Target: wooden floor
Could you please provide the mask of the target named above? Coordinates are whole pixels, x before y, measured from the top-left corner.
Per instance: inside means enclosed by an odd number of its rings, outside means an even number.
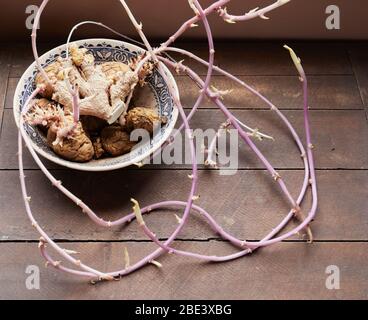
[[[206,264],[199,261],[170,255],[160,258],[163,268],[148,266],[118,282],[105,283],[94,286],[51,269],[46,269],[37,249],[38,236],[30,225],[21,199],[17,167],[17,133],[12,114],[12,104],[15,87],[24,70],[33,61],[29,45],[1,45],[0,54],[0,298],[113,299],[299,299],[368,298],[368,68],[368,45],[364,43],[294,43],[294,47],[302,59],[310,81],[311,118],[319,188],[319,209],[313,225],[315,243],[311,245],[296,238],[259,251],[248,257],[224,264]],[[32,197],[32,207],[37,219],[52,237],[64,246],[81,252],[81,260],[107,271],[123,267],[123,248],[127,246],[133,262],[155,248],[139,230],[135,222],[123,228],[107,231],[97,227],[50,185],[27,152],[25,159],[28,186]],[[288,209],[279,192],[248,148],[241,143],[239,172],[234,176],[220,176],[217,171],[200,171],[200,205],[207,209],[233,235],[249,240],[260,239],[282,219]],[[185,200],[189,189],[188,166],[175,166],[134,168],[107,173],[87,173],[70,171],[47,162],[47,166],[72,190],[106,219],[118,218],[130,209],[129,197],[138,198],[143,205],[169,199]],[[256,87],[282,109],[303,137],[302,100],[299,83],[288,55],[279,43],[219,44],[217,51],[217,64],[229,70]],[[234,94],[224,101],[242,120],[274,136],[276,141],[259,143],[260,148],[285,178],[287,185],[296,197],[303,177],[302,163],[296,148],[285,129],[263,103],[217,75],[213,80],[216,87],[223,89],[234,88]],[[199,217],[193,216],[175,244],[178,248],[220,255],[236,251],[229,244],[220,240]],[[167,238],[175,226],[173,211],[162,211],[147,216],[147,222],[162,240]],[[207,100],[191,123],[194,128],[217,128],[224,118]],[[199,91],[187,78],[178,77],[182,100],[188,108],[194,100]],[[41,290],[27,290],[25,284],[27,265],[38,265],[41,270]],[[339,268],[341,281],[339,290],[327,290],[326,285],[326,268],[332,264]],[[206,57],[206,44],[184,44],[194,51]],[[50,49],[54,44],[42,45],[42,50]],[[205,69],[197,68],[202,75]]]

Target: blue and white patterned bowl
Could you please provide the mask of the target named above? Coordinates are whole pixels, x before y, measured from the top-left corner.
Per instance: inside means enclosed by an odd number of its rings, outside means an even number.
[[[167,123],[163,125],[160,131],[156,133],[151,142],[133,150],[129,153],[118,157],[93,160],[87,163],[79,163],[73,162],[63,159],[57,155],[48,147],[45,136],[36,128],[28,125],[24,125],[29,138],[34,148],[40,155],[49,160],[62,166],[74,169],[86,171],[104,171],[113,170],[129,166],[138,163],[147,158],[159,148],[169,137],[176,123],[178,116],[178,111],[169,92],[168,86],[159,72],[155,69],[153,73],[147,80],[148,84],[154,95],[159,114],[167,118]],[[131,59],[144,51],[144,49],[134,45],[121,41],[106,39],[88,39],[84,40],[74,41],[78,46],[87,48],[94,56],[97,63],[112,61],[117,61],[128,63]],[[14,115],[17,125],[19,125],[19,117],[22,110],[27,99],[35,88],[35,77],[37,73],[36,63],[33,63],[26,71],[21,78],[17,87],[14,98]],[[55,61],[57,57],[61,56],[65,57],[66,51],[65,44],[45,53],[40,59],[42,65],[46,66]],[[178,92],[177,86],[173,76],[166,67],[165,72],[174,89]]]

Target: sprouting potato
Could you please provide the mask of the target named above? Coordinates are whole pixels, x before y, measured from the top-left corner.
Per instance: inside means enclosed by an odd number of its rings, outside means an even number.
[[[152,134],[155,126],[159,124],[161,120],[156,110],[151,108],[137,107],[132,109],[127,113],[126,120],[126,126],[129,131],[132,131],[138,129],[143,129],[147,131]]]
[[[68,137],[64,137],[61,141],[56,143],[57,134],[53,127],[49,128],[47,136],[47,140],[49,145],[53,150],[57,154],[63,158],[71,161],[80,162],[88,162],[93,158],[94,154],[94,148],[92,142],[84,130],[80,122],[79,122],[71,133]],[[69,122],[72,126],[73,122],[70,116],[65,118],[70,121]]]
[[[122,129],[121,125],[111,125],[113,126],[106,127],[102,130],[101,135],[101,140],[103,149],[108,153],[113,156],[119,156],[130,152],[136,143],[131,141],[130,140],[130,135]]]

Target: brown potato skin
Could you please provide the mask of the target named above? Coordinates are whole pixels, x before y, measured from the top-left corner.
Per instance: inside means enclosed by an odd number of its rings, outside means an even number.
[[[108,153],[114,157],[129,153],[136,143],[131,141],[130,140],[130,135],[122,129],[121,125],[111,125],[113,126],[106,127],[102,130],[101,135],[101,141],[103,149]]]
[[[48,129],[47,140],[49,145],[53,150],[53,151],[64,159],[76,162],[87,162],[93,159],[94,155],[94,148],[92,142],[83,129],[81,124],[79,123],[72,138],[64,138],[62,144],[52,145],[56,138],[56,135],[52,128]]]
[[[157,113],[156,109],[141,107],[136,107],[128,111],[126,118],[126,126],[128,131],[132,131],[138,129],[143,129],[147,131],[152,135],[153,134],[154,126],[160,124],[160,118]]]

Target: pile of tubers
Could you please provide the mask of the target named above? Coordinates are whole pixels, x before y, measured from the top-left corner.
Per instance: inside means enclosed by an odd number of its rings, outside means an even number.
[[[33,100],[28,112],[24,117],[26,123],[40,128],[47,138],[47,143],[57,155],[67,160],[77,162],[86,162],[104,157],[116,157],[130,152],[138,141],[130,141],[130,133],[137,129],[144,129],[152,135],[155,127],[164,122],[159,115],[156,106],[138,106],[127,101],[132,94],[146,85],[145,79],[153,72],[154,64],[148,63],[139,73],[133,72],[139,58],[133,60],[129,65],[121,62],[107,62],[100,64],[96,64],[94,56],[85,49],[72,44],[70,48],[70,58],[59,58],[44,69],[51,83],[46,80],[40,72],[35,79],[37,87],[43,87],[39,97]],[[75,89],[78,102],[78,116],[73,108],[73,95],[70,90],[71,86]],[[121,110],[121,115],[119,119],[110,124],[111,114],[117,109]]]

